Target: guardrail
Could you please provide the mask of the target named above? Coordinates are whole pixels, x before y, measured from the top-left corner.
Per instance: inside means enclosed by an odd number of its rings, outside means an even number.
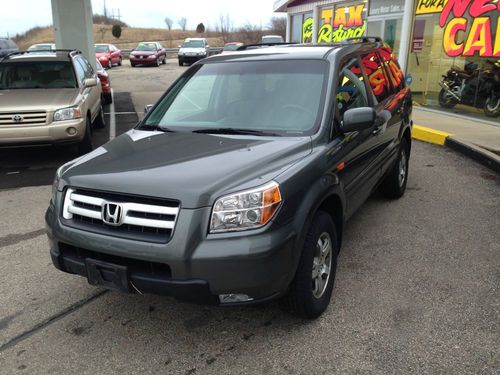
[[[211,47],[207,50],[209,51],[209,55],[212,55],[217,54],[221,52],[223,48],[221,47]],[[165,48],[167,54],[177,54],[179,50],[179,48]],[[130,53],[133,49],[129,48],[131,49],[121,49],[123,57],[128,57]]]

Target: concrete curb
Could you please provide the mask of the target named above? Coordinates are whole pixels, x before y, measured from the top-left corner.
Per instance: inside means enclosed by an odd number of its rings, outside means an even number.
[[[429,128],[418,125],[414,125],[412,129],[412,138],[418,140],[447,147],[468,157],[478,162],[496,172],[500,174],[500,157],[492,152],[473,144],[456,139],[452,134]]]

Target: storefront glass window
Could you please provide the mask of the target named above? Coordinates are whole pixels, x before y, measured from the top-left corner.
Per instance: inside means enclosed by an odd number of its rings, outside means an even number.
[[[335,8],[323,8],[320,12],[320,16],[317,39],[319,43],[323,43],[340,42],[346,38],[359,37],[365,35],[366,29],[366,25],[367,3],[359,1],[355,2],[350,2],[335,4]]]
[[[415,21],[408,65],[408,71],[413,77],[412,91],[414,99],[421,105],[462,113],[473,112],[479,116],[499,118],[500,113],[500,27],[499,21],[500,9],[495,3],[478,0],[465,1],[463,7],[441,6],[432,6],[431,2],[417,0]]]
[[[291,18],[291,41],[293,42],[300,43],[302,38],[302,14],[297,14],[299,15],[293,15]]]

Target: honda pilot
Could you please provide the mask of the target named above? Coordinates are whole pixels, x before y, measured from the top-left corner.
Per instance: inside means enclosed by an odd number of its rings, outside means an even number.
[[[57,171],[46,219],[52,261],[59,270],[86,277],[90,284],[123,292],[162,294],[193,302],[226,305],[256,304],[279,298],[289,310],[304,318],[316,318],[326,309],[331,298],[345,223],[377,187],[387,197],[398,199],[405,193],[411,147],[411,94],[391,48],[377,38],[362,38],[339,44],[319,46],[295,45],[242,50],[238,54],[213,56],[195,64],[177,79],[135,128],[88,154],[64,165]]]

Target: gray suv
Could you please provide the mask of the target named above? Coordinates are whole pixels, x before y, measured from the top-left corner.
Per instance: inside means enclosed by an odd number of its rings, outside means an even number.
[[[124,292],[165,294],[189,301],[227,305],[255,304],[280,297],[289,310],[305,318],[316,318],[327,308],[333,288],[337,262],[345,223],[377,187],[389,198],[400,198],[405,192],[411,146],[411,95],[398,64],[389,47],[377,38],[362,38],[337,46],[283,46],[241,51],[236,55],[218,55],[196,63],[179,78],[150,110],[138,126],[87,155],[63,165],[57,172],[46,220],[52,260],[57,269],[86,277],[90,284]]]

